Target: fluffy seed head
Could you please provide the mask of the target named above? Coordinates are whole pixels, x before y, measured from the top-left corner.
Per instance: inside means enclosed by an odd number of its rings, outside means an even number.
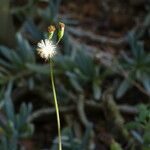
[[[47,39],[43,40],[42,40],[36,45],[38,46],[37,51],[40,56],[45,59],[48,60],[48,59],[53,57],[56,53],[56,46],[52,43],[53,42]]]

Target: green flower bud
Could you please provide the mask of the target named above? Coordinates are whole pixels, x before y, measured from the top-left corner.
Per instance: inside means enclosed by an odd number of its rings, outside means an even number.
[[[58,42],[56,43],[59,43],[62,38],[64,34],[65,24],[60,22],[59,21],[59,25],[58,36]]]
[[[51,25],[48,27],[48,39],[51,40],[56,29],[55,26]]]

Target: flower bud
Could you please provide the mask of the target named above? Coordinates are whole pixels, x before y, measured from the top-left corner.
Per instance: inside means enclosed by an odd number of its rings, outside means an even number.
[[[58,36],[58,42],[56,43],[59,43],[62,38],[64,34],[65,24],[60,22],[59,21],[59,25]]]
[[[55,26],[51,25],[48,27],[48,39],[51,40],[56,29]]]

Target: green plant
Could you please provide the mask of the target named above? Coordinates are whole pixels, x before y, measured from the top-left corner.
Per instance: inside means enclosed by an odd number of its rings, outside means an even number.
[[[92,87],[92,91],[94,99],[98,100],[101,96],[102,87],[101,86],[104,80],[111,72],[107,69],[103,68],[104,67],[100,64],[95,62],[94,58],[81,49],[75,49],[71,54],[67,54],[64,56],[60,55],[57,57],[56,58],[56,65],[57,65],[59,70],[68,77],[69,81],[70,84],[74,91],[75,90],[77,92],[82,92],[88,88]],[[88,85],[90,86],[87,86]]]
[[[33,50],[27,41],[24,39],[22,37],[19,33],[17,36],[17,39],[18,45],[16,49],[17,50],[10,49],[4,46],[0,46],[0,53],[1,57],[0,62],[1,67],[0,68],[0,84],[4,84],[8,82],[10,80],[12,80],[19,77],[22,74],[28,74],[27,67],[30,63],[31,64],[35,63],[35,56]]]
[[[150,62],[150,54],[145,52],[143,42],[141,42],[137,41],[137,40],[132,32],[130,34],[129,32],[128,38],[129,44],[131,48],[132,55],[128,55],[124,53],[123,52],[123,57],[117,64],[119,70],[125,78],[121,83],[117,91],[117,97],[121,97],[127,90],[133,86],[135,86],[145,94],[149,96],[150,94],[150,68],[149,70]],[[143,86],[142,88],[140,84],[144,85]]]
[[[53,58],[56,53],[57,53],[56,48],[56,47],[62,38],[64,34],[64,30],[65,26],[63,23],[59,23],[60,29],[59,27],[58,34],[58,42],[55,44],[54,45],[52,39],[55,31],[55,27],[51,25],[51,26],[48,27],[48,37],[49,35],[48,39],[42,40],[37,44],[38,48],[37,49],[38,54],[44,59],[47,60],[49,60],[50,66],[50,74],[52,89],[54,101],[54,103],[56,111],[57,124],[58,130],[58,144],[59,150],[62,150],[61,133],[60,121],[59,110],[58,102],[57,97],[55,86],[54,80],[53,65]]]
[[[122,150],[122,148],[120,144],[114,141],[113,140],[110,146],[110,149],[113,150]]]
[[[49,3],[48,7],[44,10],[40,10],[40,15],[43,17],[41,18],[45,18],[48,22],[50,21],[52,23],[57,23],[58,21],[58,14],[59,8],[61,1],[62,0],[51,0],[50,2],[49,0]]]
[[[64,136],[64,140],[62,137],[62,143],[64,149],[67,150],[85,150],[89,149],[90,141],[92,137],[91,138],[92,132],[92,127],[90,126],[86,128],[85,132],[81,138],[77,138],[74,134],[73,130],[69,127],[64,128],[62,131],[62,136],[63,138]],[[54,141],[54,145],[53,143],[51,150],[57,150],[57,147],[55,143],[55,139]]]
[[[135,120],[130,122],[126,124],[127,129],[131,130],[131,132],[132,136],[136,139],[141,146],[142,150],[146,150],[150,149],[150,107],[143,104],[142,104],[138,106],[139,113],[137,117],[136,116]]]
[[[26,83],[29,83],[29,86],[31,82],[34,83],[34,78],[33,78],[35,73],[45,74],[48,75],[49,73],[49,68],[48,66],[43,64],[43,65],[36,63],[35,58],[36,57],[35,54],[33,47],[31,47],[27,40],[26,40],[18,33],[16,38],[17,42],[18,43],[16,48],[15,49],[11,49],[5,46],[1,45],[0,48],[0,85],[3,86],[10,81],[16,81],[16,84],[19,80],[21,82],[25,77],[27,81]]]
[[[20,109],[18,113],[15,112],[14,104],[13,103],[10,94],[11,96],[12,85],[10,82],[5,92],[4,99],[1,100],[1,104],[0,125],[0,129],[1,133],[0,140],[0,149],[5,150],[16,150],[21,149],[20,141],[31,136],[33,133],[33,129],[34,129],[32,124],[28,122],[28,118],[31,114],[32,109],[32,105],[23,103],[21,104]]]

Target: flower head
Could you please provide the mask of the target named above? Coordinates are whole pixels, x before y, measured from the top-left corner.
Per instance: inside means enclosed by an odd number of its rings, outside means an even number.
[[[37,50],[39,55],[43,58],[47,60],[50,58],[52,58],[56,53],[56,46],[52,43],[53,42],[47,39],[43,40],[42,40],[36,45],[38,46]]]

